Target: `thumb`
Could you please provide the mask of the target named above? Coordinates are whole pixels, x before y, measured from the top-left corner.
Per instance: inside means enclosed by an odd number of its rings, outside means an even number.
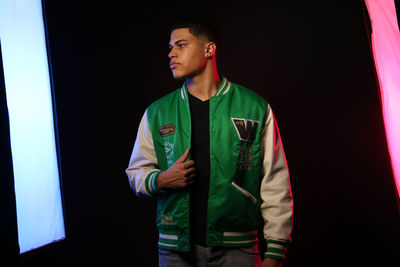
[[[183,162],[188,158],[190,149],[189,147],[185,152],[177,161],[179,162]]]

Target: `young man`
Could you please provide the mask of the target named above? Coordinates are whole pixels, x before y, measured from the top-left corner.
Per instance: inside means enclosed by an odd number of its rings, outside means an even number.
[[[170,37],[170,68],[175,79],[185,79],[183,86],[151,104],[144,113],[129,164],[126,170],[132,188],[138,196],[158,197],[157,212],[157,225],[159,232],[159,266],[262,266],[281,266],[292,229],[292,199],[287,165],[277,125],[270,106],[261,96],[239,85],[230,82],[224,77],[219,76],[216,65],[216,56],[219,46],[214,29],[206,20],[194,19],[174,25]],[[264,222],[263,231],[268,246],[262,264],[258,248],[257,232],[261,216]]]

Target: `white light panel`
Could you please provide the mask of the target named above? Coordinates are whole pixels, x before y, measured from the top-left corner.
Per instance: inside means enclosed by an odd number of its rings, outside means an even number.
[[[11,147],[15,188],[19,246],[22,253],[65,238],[64,222],[62,209],[53,116],[51,92],[42,8],[40,0],[0,0],[0,35],[8,111],[9,115]]]

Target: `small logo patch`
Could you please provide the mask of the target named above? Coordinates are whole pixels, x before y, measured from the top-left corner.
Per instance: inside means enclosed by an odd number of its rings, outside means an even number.
[[[163,138],[164,137],[174,134],[176,131],[176,127],[172,125],[164,125],[160,127],[160,134]]]

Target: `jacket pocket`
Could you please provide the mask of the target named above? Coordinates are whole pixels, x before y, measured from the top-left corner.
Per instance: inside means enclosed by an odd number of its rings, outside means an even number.
[[[239,186],[233,181],[232,182],[233,187],[237,189],[244,197],[247,201],[248,200],[254,204],[258,203],[257,202],[257,199],[249,192],[243,188]]]

